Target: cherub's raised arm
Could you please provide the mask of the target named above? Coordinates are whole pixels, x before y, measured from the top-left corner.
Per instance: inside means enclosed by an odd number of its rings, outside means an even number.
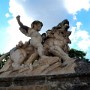
[[[19,14],[16,18],[17,21],[20,27],[24,26],[22,25],[24,24],[20,21],[20,17]]]
[[[27,35],[28,33],[28,31],[29,27],[24,25],[23,24],[20,20],[20,18],[19,14],[16,18],[17,21],[20,27],[20,31],[24,34]]]

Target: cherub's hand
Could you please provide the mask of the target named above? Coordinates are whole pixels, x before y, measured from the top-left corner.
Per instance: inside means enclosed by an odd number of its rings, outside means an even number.
[[[20,20],[20,15],[19,15],[15,18],[18,20]]]

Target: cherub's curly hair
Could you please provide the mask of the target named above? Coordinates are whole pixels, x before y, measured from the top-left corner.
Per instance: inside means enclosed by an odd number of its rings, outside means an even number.
[[[44,24],[40,21],[36,20],[32,22],[31,26],[39,24],[41,24],[42,27],[43,25]]]

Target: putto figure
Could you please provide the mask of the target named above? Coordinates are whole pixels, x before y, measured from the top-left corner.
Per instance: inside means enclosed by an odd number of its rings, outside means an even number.
[[[43,25],[43,23],[37,20],[38,21],[33,21],[31,25],[31,27],[30,27],[23,25],[24,24],[20,21],[20,17],[19,14],[16,18],[18,23],[20,27],[20,31],[24,34],[29,37],[31,37],[30,44],[37,49],[37,51],[40,57],[46,56],[44,54],[44,52],[42,42],[42,38],[39,32],[41,29]]]
[[[5,58],[7,54],[9,55],[9,59],[8,60],[2,69],[0,69],[0,76],[3,76],[5,73],[5,76],[15,76],[15,71],[17,76],[17,72],[18,74],[19,75],[40,75],[51,74],[49,75],[56,74],[73,73],[75,73],[75,68],[76,66],[75,59],[71,58],[68,54],[69,50],[69,45],[67,44],[71,43],[71,40],[69,38],[71,31],[68,31],[69,27],[69,21],[66,19],[61,22],[56,26],[51,29],[48,30],[41,35],[39,32],[41,29],[43,25],[42,22],[38,21],[36,21],[32,22],[31,27],[30,27],[23,25],[21,21],[20,20],[20,16],[17,16],[16,18],[18,23],[20,27],[20,31],[27,36],[32,38],[27,42],[23,43],[22,41],[19,42],[14,49],[11,50],[7,53],[1,57],[0,56],[0,61]],[[41,57],[38,57],[39,56]]]

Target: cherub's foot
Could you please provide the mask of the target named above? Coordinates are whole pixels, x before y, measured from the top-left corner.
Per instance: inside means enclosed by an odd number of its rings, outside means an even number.
[[[62,65],[60,66],[62,67],[72,64],[73,64],[76,59],[71,58],[70,60],[64,61]]]

